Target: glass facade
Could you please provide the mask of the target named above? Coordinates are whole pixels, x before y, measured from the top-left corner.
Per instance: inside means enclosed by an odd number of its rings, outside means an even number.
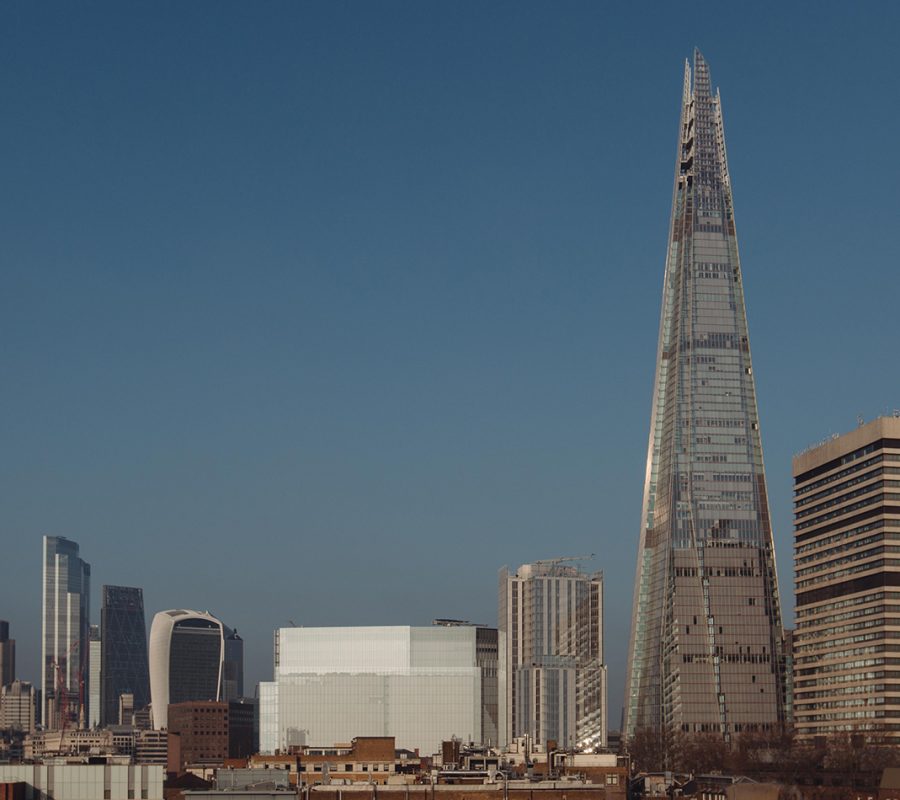
[[[42,663],[41,688],[43,724],[49,729],[84,726],[88,720],[88,700],[82,688],[89,683],[89,622],[90,566],[80,558],[78,544],[62,537],[44,536],[43,541]]]
[[[170,678],[168,703],[173,704],[193,700],[219,701],[220,668],[222,660],[222,626],[211,620],[202,618],[188,618],[176,622],[172,634],[169,657],[169,674]]]
[[[586,749],[605,746],[607,741],[606,668],[603,651],[603,583],[601,574],[588,575],[562,563],[568,559],[522,565],[514,575],[503,567],[499,577],[499,611],[501,664],[499,684],[503,745],[526,734],[538,745],[555,740],[560,747]]]
[[[330,745],[360,736],[394,736],[398,747],[432,753],[440,750],[441,742],[455,735],[467,741],[482,741],[482,669],[477,662],[477,627],[435,627],[284,628],[276,634],[275,681],[260,685],[260,746],[264,753],[300,744]]]
[[[625,734],[630,737],[639,729],[731,734],[775,726],[783,721],[784,690],[780,607],[741,273],[719,95],[712,93],[708,67],[700,52],[695,52],[693,75],[686,64],[670,232],[664,284],[626,683]]]
[[[119,697],[124,693],[132,694],[135,709],[145,708],[150,702],[147,641],[142,588],[104,585],[102,595],[101,618],[102,658],[101,696],[102,710],[101,725],[117,725],[119,718]]]

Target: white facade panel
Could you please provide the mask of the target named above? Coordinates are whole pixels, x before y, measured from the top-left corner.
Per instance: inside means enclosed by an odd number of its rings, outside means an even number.
[[[263,753],[302,744],[323,745],[349,741],[356,736],[394,736],[398,748],[418,749],[424,753],[437,752],[442,741],[454,736],[479,742],[482,737],[481,670],[476,663],[476,627],[411,628],[407,627],[351,628],[288,628],[279,630],[279,660],[275,683],[260,685],[260,745]]]

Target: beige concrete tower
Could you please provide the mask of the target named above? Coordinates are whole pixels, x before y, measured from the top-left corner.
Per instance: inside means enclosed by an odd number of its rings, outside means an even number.
[[[793,459],[795,528],[796,629],[794,635],[794,726],[801,737],[841,732],[876,731],[900,740],[900,417],[877,419],[809,450]]]

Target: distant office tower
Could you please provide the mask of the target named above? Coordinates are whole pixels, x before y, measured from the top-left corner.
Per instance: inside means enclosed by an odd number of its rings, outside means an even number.
[[[242,674],[242,667],[226,666],[226,640],[234,633],[219,620],[208,613],[179,609],[156,613],[152,623],[149,648],[151,701],[154,729],[167,728],[167,709],[170,704],[202,700],[219,701],[224,699],[224,674],[230,672]],[[237,651],[233,648],[229,654],[234,655]]]
[[[116,725],[119,718],[119,696],[124,693],[133,695],[134,708],[141,709],[150,703],[150,695],[147,638],[142,588],[104,585],[102,592],[101,621],[102,653],[103,664],[101,684],[102,725]]]
[[[770,728],[783,722],[782,625],[750,349],[719,94],[711,94],[708,66],[700,53],[695,51],[693,79],[686,64],[673,204],[665,273],[626,682],[625,733],[630,738],[639,729],[675,732],[715,732],[727,739],[736,732]]]
[[[555,741],[560,748],[590,748],[606,746],[607,730],[606,668],[603,650],[603,582],[601,574],[587,575],[563,563],[570,559],[554,559],[521,566],[515,574],[504,567],[499,574],[499,637],[500,659],[499,695],[502,745],[527,734],[533,742],[546,746],[547,741]]]
[[[18,730],[28,732],[33,731],[35,727],[35,690],[31,683],[16,680],[0,689],[0,730]]]
[[[88,720],[86,688],[89,678],[89,621],[90,565],[80,558],[78,544],[63,537],[44,536],[43,544],[42,665],[42,722],[47,729],[84,726]]]
[[[118,719],[117,724],[123,726],[128,725],[132,725],[134,712],[134,695],[129,692],[123,692],[119,695],[118,710]]]
[[[467,741],[482,741],[482,670],[477,661],[478,628],[469,626],[403,627],[285,628],[276,631],[275,681],[260,683],[260,750],[269,753],[296,745],[347,742],[357,736],[395,735],[397,747],[432,753],[439,751],[442,741],[455,736]]]
[[[100,627],[96,625],[90,625],[89,634],[89,666],[90,678],[88,683],[89,705],[89,712],[88,727],[95,728],[99,726],[101,721],[101,677],[102,655],[102,644],[100,634]]]
[[[9,639],[9,623],[4,620],[0,620],[0,687],[12,684],[15,679],[15,640]]]
[[[223,685],[222,700],[227,701],[236,700],[243,697],[243,641],[235,629],[225,637],[225,659],[223,675]]]
[[[900,617],[900,558],[896,557],[900,540],[900,418],[880,418],[793,458],[795,537],[796,622],[793,639],[795,732],[801,737],[846,732],[877,732],[900,742],[900,634],[896,620]]]

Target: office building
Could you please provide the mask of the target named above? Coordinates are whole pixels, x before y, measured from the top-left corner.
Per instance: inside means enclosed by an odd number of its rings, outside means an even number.
[[[167,710],[169,705],[191,701],[219,701],[224,699],[224,675],[228,672],[242,675],[242,663],[239,667],[226,665],[226,652],[234,657],[243,650],[234,648],[226,651],[226,642],[233,632],[219,620],[207,612],[177,609],[157,613],[152,622],[149,647],[150,679],[153,725],[158,730],[167,728]]]
[[[35,690],[31,683],[15,679],[11,684],[4,686],[0,690],[0,730],[16,730],[30,732],[35,729],[35,703],[36,695]]]
[[[900,742],[900,566],[900,436],[900,418],[880,418],[804,452],[793,459],[795,539],[796,625],[793,637],[794,690],[793,707],[795,732],[801,737],[849,732],[875,732]]]
[[[117,725],[132,725],[134,713],[134,694],[127,692],[122,692],[119,696],[118,719]]]
[[[229,704],[225,702],[195,702],[170,704],[168,711],[168,733],[179,737],[179,752],[180,756],[179,771],[183,770],[186,765],[207,763],[222,764],[229,756]]]
[[[136,764],[115,764],[61,763],[54,762],[30,764],[3,765],[1,779],[5,781],[19,781],[25,784],[24,800],[114,800],[163,800],[164,767],[160,765]]]
[[[695,52],[693,73],[686,64],[654,386],[626,678],[625,733],[629,739],[639,730],[719,734],[728,741],[735,733],[778,727],[783,721],[782,624],[749,338],[719,93],[712,94],[708,67],[700,52]]]
[[[432,625],[448,627],[473,627],[476,632],[476,666],[481,670],[481,687],[482,737],[479,743],[496,747],[499,741],[499,664],[498,629],[461,620],[443,618],[433,620]]]
[[[131,694],[134,708],[144,708],[150,703],[150,696],[147,639],[142,588],[104,585],[102,589],[101,619],[102,657],[101,703],[103,708],[101,719],[103,725],[117,724],[119,717],[119,698],[122,693]]]
[[[15,640],[9,639],[9,623],[4,620],[0,620],[0,687],[12,684],[15,679]]]
[[[49,729],[84,726],[88,720],[86,689],[89,678],[89,621],[90,565],[80,558],[78,544],[63,537],[44,536],[43,541],[43,583],[41,676],[42,720],[45,727]]]
[[[523,565],[514,574],[504,567],[499,574],[499,624],[500,658],[499,696],[502,731],[501,743],[505,745],[522,736],[528,736],[531,742],[544,746],[552,740],[565,749],[592,749],[606,746],[607,731],[606,668],[603,649],[603,582],[601,573],[586,575],[567,563],[570,559],[555,559]]]
[[[437,752],[443,740],[456,736],[470,742],[482,740],[482,672],[477,656],[478,628],[470,626],[403,627],[283,628],[276,632],[274,681],[260,684],[260,749],[267,754],[309,744],[347,742],[357,736],[395,736],[398,747],[423,752]]]
[[[100,627],[96,625],[90,625],[89,632],[89,673],[90,677],[88,683],[89,706],[88,728],[95,728],[100,725],[101,707],[101,678],[102,656],[102,644],[100,636]]]
[[[225,639],[225,659],[223,673],[223,700],[227,701],[236,700],[243,697],[243,641],[235,629],[229,632]]]

